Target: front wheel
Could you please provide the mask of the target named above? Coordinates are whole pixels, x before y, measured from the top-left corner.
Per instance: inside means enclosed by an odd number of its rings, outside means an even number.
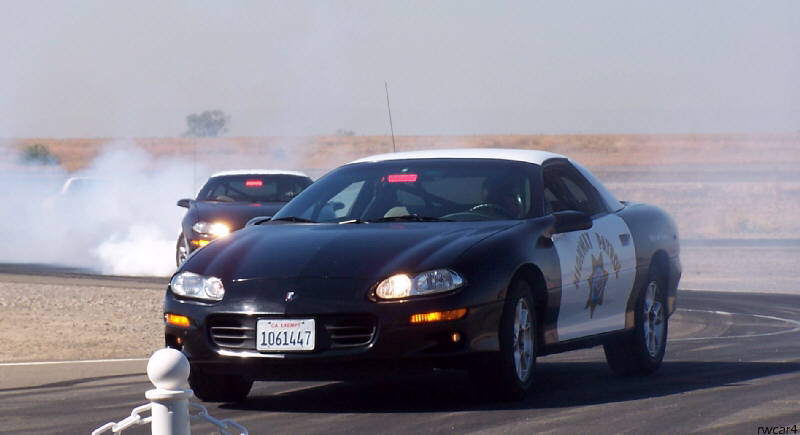
[[[207,373],[195,367],[192,367],[189,378],[190,387],[198,398],[205,402],[239,402],[245,399],[252,387],[253,381],[237,375],[228,375]]]
[[[525,281],[515,281],[510,287],[505,303],[499,329],[500,352],[480,361],[470,369],[470,376],[473,382],[478,386],[493,393],[497,393],[506,398],[518,399],[523,398],[532,385],[534,376],[537,349],[536,318],[532,294],[530,286]]]
[[[657,269],[651,268],[647,281],[636,305],[635,320],[635,328],[632,334],[623,339],[605,344],[604,349],[608,364],[615,373],[622,375],[647,375],[653,373],[660,367],[665,354],[668,329],[668,317],[666,313],[666,277]]]

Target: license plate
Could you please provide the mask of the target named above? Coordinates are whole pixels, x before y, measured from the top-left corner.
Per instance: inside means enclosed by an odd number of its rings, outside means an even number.
[[[259,351],[270,351],[274,352],[291,351],[310,351],[314,349],[315,345],[315,319],[258,319],[257,324],[256,349]]]

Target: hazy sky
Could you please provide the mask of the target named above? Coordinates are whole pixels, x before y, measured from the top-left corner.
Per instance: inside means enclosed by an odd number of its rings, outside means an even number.
[[[548,2],[378,1],[277,2],[255,1],[0,1],[0,137],[171,136],[184,132],[186,114],[220,108],[232,116],[231,135],[327,135],[342,127],[363,134],[388,134],[384,80],[388,81],[397,134],[562,133],[800,132],[800,1],[552,1]]]

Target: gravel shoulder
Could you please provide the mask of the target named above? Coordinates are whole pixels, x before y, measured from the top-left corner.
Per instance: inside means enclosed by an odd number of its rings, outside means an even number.
[[[0,362],[76,360],[103,358],[147,357],[156,349],[163,346],[163,328],[162,307],[165,284],[157,284],[156,280],[139,281],[124,279],[64,276],[0,274],[0,343]]]

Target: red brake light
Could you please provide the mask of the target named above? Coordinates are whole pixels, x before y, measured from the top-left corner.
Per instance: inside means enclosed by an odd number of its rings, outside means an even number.
[[[393,174],[388,176],[388,183],[407,182],[417,182],[418,174]]]
[[[245,186],[250,188],[261,187],[263,186],[263,180],[259,179],[251,179],[245,181]]]

